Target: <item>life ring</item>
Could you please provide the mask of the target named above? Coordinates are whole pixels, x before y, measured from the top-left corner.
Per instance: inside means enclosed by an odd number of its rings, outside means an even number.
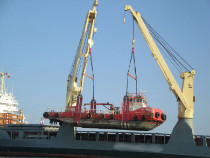
[[[143,115],[141,119],[141,121],[145,121],[146,119],[144,115]]]
[[[156,112],[155,117],[158,118],[160,117],[160,113],[158,112]]]
[[[114,118],[112,114],[111,116],[110,114],[109,119],[113,119]]]
[[[55,115],[56,118],[60,116],[59,115],[57,112]]]
[[[134,117],[134,121],[138,121],[138,117],[135,115]]]
[[[89,120],[91,118],[91,114],[88,114],[87,117]]]

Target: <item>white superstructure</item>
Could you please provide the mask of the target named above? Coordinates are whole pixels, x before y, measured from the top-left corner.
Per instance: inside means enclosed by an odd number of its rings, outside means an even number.
[[[0,72],[1,83],[0,96],[0,113],[6,113],[17,114],[19,113],[18,106],[17,108],[18,103],[16,99],[15,101],[14,95],[12,93],[8,93],[5,87],[5,83],[4,80],[6,76],[6,78],[10,78],[10,77],[8,73],[4,73]]]
[[[0,106],[0,126],[3,126],[7,124],[23,124],[24,122],[24,117],[22,111],[23,110],[18,110],[18,106],[17,108],[18,103],[15,99],[13,94],[12,93],[8,93],[5,87],[5,83],[4,81],[5,77],[8,78],[10,78],[10,75],[8,73],[4,73],[0,72]]]
[[[14,98],[13,94],[12,93],[2,92],[4,93],[0,93],[0,113],[9,113],[16,114],[18,111],[18,106],[17,108],[18,103]]]

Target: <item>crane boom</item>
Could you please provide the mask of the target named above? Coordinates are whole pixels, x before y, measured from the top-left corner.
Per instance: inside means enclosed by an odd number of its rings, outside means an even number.
[[[170,89],[173,93],[177,99],[179,103],[178,114],[178,118],[193,118],[194,109],[194,105],[193,86],[193,82],[194,76],[196,72],[197,71],[193,70],[190,72],[183,72],[180,74],[180,78],[183,79],[182,90],[180,88],[170,70],[160,52],[152,37],[147,28],[139,12],[135,12],[132,7],[133,6],[125,6],[125,11],[130,10],[130,11],[138,26],[144,38],[152,53],[152,55],[155,59],[160,69],[166,80],[169,85]]]
[[[76,106],[76,103],[77,97],[82,91],[83,90],[84,76],[86,69],[88,59],[89,55],[89,51],[90,51],[93,44],[93,38],[92,40],[93,34],[95,21],[97,13],[96,8],[97,5],[98,7],[98,0],[96,0],[94,1],[92,10],[89,10],[87,14],[85,23],[83,28],[83,32],[81,37],[77,52],[73,63],[72,70],[68,77],[67,85],[66,104],[66,110],[68,107],[75,106]],[[79,64],[82,64],[81,68],[81,72],[82,73],[78,74]],[[77,83],[78,77],[80,74],[80,81],[78,82]],[[79,82],[79,87],[78,85]]]

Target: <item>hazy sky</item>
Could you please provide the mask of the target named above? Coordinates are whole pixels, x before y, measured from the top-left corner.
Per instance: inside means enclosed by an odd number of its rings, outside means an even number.
[[[71,67],[80,39],[87,11],[92,8],[93,0],[79,0],[75,1],[71,0],[0,0],[0,71],[11,73],[11,78],[6,80],[9,91],[13,91],[25,115],[27,120],[31,123],[39,123],[43,113],[47,107],[65,108],[66,86],[67,77]],[[195,134],[210,134],[210,77],[209,72],[210,64],[210,1],[206,0],[113,0],[99,0],[98,13],[96,23],[98,30],[94,37],[94,44],[92,48],[93,59],[95,78],[95,97],[98,102],[109,102],[120,107],[126,88],[126,75],[128,67],[131,50],[132,34],[132,18],[129,12],[125,14],[127,24],[123,24],[124,10],[124,6],[129,4],[133,6],[134,10],[139,11],[151,26],[160,34],[190,63],[197,72],[194,81],[195,87],[194,91],[196,97],[194,119],[194,128]],[[148,99],[149,105],[163,110],[167,115],[167,121],[163,124],[151,132],[159,132],[170,133],[177,121],[178,105],[174,96],[170,90],[144,39],[136,24],[135,26],[135,51],[139,90],[145,90]],[[89,102],[92,97],[92,81],[86,77],[83,92],[84,102]],[[180,85],[179,73],[169,65],[174,75]],[[135,92],[135,82],[130,80],[129,92]],[[87,74],[91,74],[89,62],[87,69]]]

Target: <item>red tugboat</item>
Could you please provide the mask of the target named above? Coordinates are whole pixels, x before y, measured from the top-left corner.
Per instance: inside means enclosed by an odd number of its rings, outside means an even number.
[[[123,99],[123,103],[121,107],[114,107],[113,104],[108,103],[98,103],[94,100],[91,101],[91,103],[87,103],[82,106],[82,95],[78,96],[77,101],[77,105],[73,107],[68,107],[68,111],[62,112],[57,112],[53,111],[49,112],[46,112],[42,115],[46,118],[50,119],[51,123],[56,122],[68,124],[73,125],[78,127],[91,128],[115,129],[137,130],[146,131],[151,130],[155,128],[165,122],[166,118],[165,114],[162,110],[155,108],[151,108],[148,104],[147,106],[147,101],[146,97],[143,93],[133,94],[128,93]],[[101,107],[95,108],[99,106],[102,106],[106,108],[106,110],[102,109]],[[90,108],[86,109],[89,104]]]

